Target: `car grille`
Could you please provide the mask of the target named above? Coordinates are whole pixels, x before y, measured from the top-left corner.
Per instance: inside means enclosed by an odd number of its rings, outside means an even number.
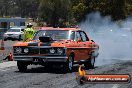
[[[8,36],[12,36],[14,34],[8,34]]]
[[[15,48],[14,51],[14,55],[28,55],[31,54],[29,55],[38,54],[49,54],[50,53],[49,48],[45,48],[33,47],[21,47],[22,51],[21,53],[16,53]],[[29,49],[29,52],[28,53],[24,53],[24,49],[27,48]]]
[[[40,54],[48,54],[49,52],[49,48],[40,48]]]
[[[39,48],[29,48],[29,54],[39,54]]]

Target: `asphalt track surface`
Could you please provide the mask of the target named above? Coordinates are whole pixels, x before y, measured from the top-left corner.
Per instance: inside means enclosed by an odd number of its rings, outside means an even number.
[[[1,60],[6,58],[6,56],[10,55],[8,54],[12,52],[12,46],[15,42],[19,42],[18,41],[14,41],[8,40],[9,41],[4,41],[4,50],[0,50],[0,62],[3,61]],[[1,46],[1,39],[0,41],[0,48]]]
[[[38,65],[36,66],[28,66],[28,68],[27,72],[22,73],[18,71],[17,67],[15,66],[14,66],[3,68],[0,69],[0,88],[132,88],[132,83],[120,84],[90,84],[78,85],[78,83],[76,81],[76,76],[78,73],[78,66],[74,66],[73,72],[71,73],[62,73],[60,69],[56,68],[52,68],[51,70],[48,70],[44,67]],[[105,66],[100,66],[93,69],[86,70],[86,73],[91,74],[130,74],[132,77],[132,61],[127,61],[119,63],[113,65]]]
[[[79,85],[76,81],[76,76],[78,73],[78,66],[74,66],[73,72],[71,73],[63,73],[61,69],[62,68],[58,68],[54,67],[50,69],[46,69],[45,67],[37,65],[37,66],[32,65],[28,66],[28,68],[27,72],[22,73],[18,71],[16,64],[16,63],[12,62],[13,64],[12,66],[6,67],[7,66],[3,67],[0,64],[0,88],[132,88],[132,83],[120,84],[92,84]],[[132,77],[132,61],[125,61],[119,60],[118,63],[106,65],[101,66],[97,66],[93,69],[85,69],[87,74],[130,74]],[[13,44],[11,41],[10,44]]]

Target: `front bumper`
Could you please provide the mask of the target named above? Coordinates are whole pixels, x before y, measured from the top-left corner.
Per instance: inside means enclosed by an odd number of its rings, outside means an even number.
[[[24,61],[37,62],[66,62],[68,58],[67,56],[27,56],[23,55],[25,56],[13,56],[13,59],[16,61]]]

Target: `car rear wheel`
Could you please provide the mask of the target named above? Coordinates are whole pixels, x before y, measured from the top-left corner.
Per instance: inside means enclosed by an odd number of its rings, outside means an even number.
[[[87,60],[84,64],[84,65],[86,69],[93,69],[94,67],[95,61],[95,57],[92,58]]]
[[[73,60],[74,57],[71,55],[70,55],[66,63],[64,63],[63,68],[64,72],[72,72],[73,66],[73,62],[74,58]]]
[[[21,61],[17,61],[17,66],[20,72],[25,72],[27,69],[27,64],[26,63]]]

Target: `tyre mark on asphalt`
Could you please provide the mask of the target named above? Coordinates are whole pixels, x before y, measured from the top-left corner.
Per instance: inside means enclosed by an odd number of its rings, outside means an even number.
[[[1,79],[4,78],[2,79],[4,80],[0,80],[0,86],[3,88],[9,88],[7,87],[12,88],[18,88],[33,87],[34,85],[37,86],[35,85],[40,86],[38,85],[42,86],[41,85],[44,87],[51,87],[56,86],[56,87],[60,85],[65,85],[63,84],[68,83],[66,84],[71,83],[69,82],[74,81],[75,83],[74,77],[72,75],[66,74],[59,74],[43,73],[22,73],[14,72],[14,73],[9,71],[9,74],[7,73],[3,75],[5,76],[1,77],[0,77]],[[71,76],[72,78],[69,80],[69,79]]]
[[[54,88],[66,88],[70,87],[71,88],[75,86],[76,85],[77,85],[75,77],[75,74],[74,73],[70,74],[72,73],[66,73],[68,74],[64,74],[62,77],[54,79],[53,81],[53,79],[48,83],[52,83],[54,85],[50,86],[51,85],[44,86],[47,88],[49,87]]]
[[[57,74],[43,73],[17,73],[15,71],[13,75],[9,74],[4,74],[4,76],[2,77],[0,77],[0,79],[4,78],[3,79],[2,81],[1,79],[0,86],[3,88],[24,88],[29,86],[36,85],[38,84],[39,86],[39,82],[41,84],[43,82],[47,83],[47,81],[53,79],[57,77],[59,78],[64,74]]]
[[[120,86],[117,87],[117,85],[105,84],[86,84],[82,86],[78,85],[76,81],[76,72],[64,74],[62,74],[50,73],[43,70],[46,70],[42,68],[38,68],[34,70],[31,70],[33,69],[27,71],[26,73],[22,73],[18,72],[17,67],[12,67],[11,69],[13,70],[8,70],[0,73],[0,88],[54,88],[52,87],[57,88],[81,88],[79,87],[84,88],[106,88],[107,85],[107,88],[112,88],[114,85],[115,87],[119,88]],[[101,68],[100,67],[95,69],[90,70],[86,70],[86,71],[88,74],[93,73],[95,74],[99,72],[100,74],[105,72],[106,73],[112,73],[113,70],[113,73],[119,73],[123,71],[121,70],[127,70],[123,68],[124,69],[117,69],[123,66],[117,65],[113,65],[115,66],[110,66],[110,69],[109,66]],[[127,64],[127,68],[130,64],[130,62],[128,66]],[[131,71],[131,68],[129,68],[130,70],[128,71]],[[114,68],[116,69],[113,69]]]

